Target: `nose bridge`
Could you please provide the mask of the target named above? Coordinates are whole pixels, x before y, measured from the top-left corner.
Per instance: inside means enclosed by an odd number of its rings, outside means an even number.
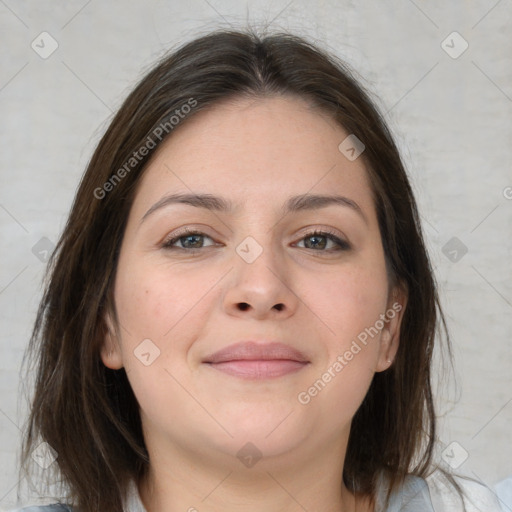
[[[247,204],[247,213],[252,212],[245,218],[245,229],[247,229],[245,237],[236,245],[235,250],[241,261],[236,263],[243,263],[242,268],[246,265],[248,271],[255,268],[261,270],[266,267],[275,268],[280,268],[279,260],[283,259],[282,247],[277,238],[279,235],[278,229],[279,225],[275,220],[275,216],[272,210],[259,201],[257,204]]]
[[[237,246],[236,251],[238,256],[238,260],[235,265],[239,279],[248,283],[259,283],[262,289],[267,287],[269,291],[282,285],[285,280],[285,269],[283,259],[283,255],[273,241],[271,234],[268,233],[263,236],[258,236],[261,243],[252,236],[248,236]]]
[[[259,240],[250,235],[245,238],[235,248],[234,269],[225,298],[225,307],[230,313],[250,312],[259,316],[281,312],[282,316],[290,313],[296,308],[295,297],[287,283],[287,272],[284,254],[279,249],[279,244],[275,244],[271,231],[258,236]]]

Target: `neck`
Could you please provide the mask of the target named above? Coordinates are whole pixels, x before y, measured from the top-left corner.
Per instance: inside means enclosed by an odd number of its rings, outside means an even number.
[[[146,479],[139,484],[139,492],[147,512],[226,512],[243,510],[249,512],[300,512],[318,510],[325,512],[362,512],[371,510],[367,502],[356,498],[345,486],[342,481],[343,459],[338,451],[331,446],[329,450],[317,450],[315,454],[302,458],[302,464],[288,455],[268,459],[264,457],[251,467],[245,467],[238,459],[231,457],[210,459],[203,454],[184,453],[176,447],[164,456],[162,452],[150,453],[151,467]]]

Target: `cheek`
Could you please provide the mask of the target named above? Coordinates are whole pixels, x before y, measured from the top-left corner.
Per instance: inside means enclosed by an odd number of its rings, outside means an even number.
[[[206,286],[200,286],[201,282],[209,282],[207,276],[199,274],[190,275],[164,264],[155,265],[138,260],[127,258],[119,264],[115,288],[115,300],[122,334],[121,345],[123,363],[131,386],[143,413],[148,417],[157,418],[166,412],[161,410],[161,404],[165,402],[171,407],[174,403],[185,409],[190,405],[179,400],[180,388],[177,382],[185,382],[188,377],[188,368],[183,363],[189,348],[197,338],[200,327],[200,317],[205,315],[205,308],[212,308],[207,297],[203,298]]]
[[[148,339],[154,343],[160,352],[157,362],[160,366],[172,368],[178,359],[186,355],[188,349],[197,337],[202,324],[213,306],[211,301],[213,296],[205,293],[218,281],[218,277],[206,269],[189,272],[165,263],[153,264],[149,262],[128,259],[120,263],[115,289],[115,299],[119,320],[123,329],[122,346],[124,362],[127,369],[133,362],[133,354],[142,341]]]
[[[150,334],[158,338],[164,336],[179,318],[184,316],[189,309],[194,297],[194,283],[187,279],[180,273],[171,271],[164,265],[154,265],[146,264],[142,261],[132,261],[128,259],[120,264],[115,289],[115,298],[120,320],[125,321],[128,332],[146,336]]]
[[[329,348],[338,351],[345,351],[353,339],[368,331],[385,311],[387,300],[387,279],[383,268],[358,265],[354,265],[342,270],[314,277],[313,281],[308,276],[302,285],[304,290],[308,290],[308,304],[329,328],[331,334]],[[364,338],[364,334],[360,337]]]
[[[323,286],[317,288],[315,299],[320,306],[320,311],[325,322],[335,334],[326,338],[327,359],[321,373],[312,384],[314,389],[309,388],[312,393],[317,393],[319,403],[330,404],[337,419],[336,424],[350,421],[362,402],[374,376],[376,363],[378,358],[381,329],[375,327],[382,327],[379,321],[380,315],[385,313],[388,289],[385,267],[377,262],[372,265],[354,265],[342,272],[338,272],[323,282]]]

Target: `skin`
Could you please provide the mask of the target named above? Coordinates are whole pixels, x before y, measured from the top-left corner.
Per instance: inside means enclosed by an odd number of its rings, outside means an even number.
[[[407,298],[404,293],[389,286],[379,228],[363,157],[350,162],[337,148],[348,134],[336,123],[297,97],[279,97],[228,101],[195,115],[175,131],[148,164],[132,205],[120,254],[114,293],[120,330],[116,330],[110,317],[106,319],[111,328],[102,350],[102,362],[111,369],[125,368],[138,401],[151,464],[148,478],[138,488],[148,512],[209,511],[370,511],[369,501],[352,494],[341,482],[351,420],[365,395],[375,372],[386,371],[398,348],[400,324]],[[278,340],[305,352],[310,363],[298,372],[267,380],[245,380],[216,371],[202,362],[207,355],[239,340]],[[351,346],[352,341],[397,302],[403,309],[305,406],[297,400],[298,393],[305,391]],[[232,213],[215,211],[184,204],[173,204],[143,215],[163,197],[175,193],[208,193],[234,202]],[[283,214],[282,205],[292,196],[304,194],[344,195],[358,204],[366,219],[349,207],[338,205]],[[195,228],[207,236],[192,239],[198,248],[193,252],[182,249],[190,238],[175,242],[173,250],[162,246],[185,227]],[[161,353],[148,367],[133,354],[143,339],[150,339]],[[246,262],[235,249],[250,235],[263,250],[253,263]],[[263,456],[251,468],[243,464],[236,453],[250,441]],[[329,231],[350,244],[349,250],[336,250],[338,244],[325,238],[311,239],[312,230]]]

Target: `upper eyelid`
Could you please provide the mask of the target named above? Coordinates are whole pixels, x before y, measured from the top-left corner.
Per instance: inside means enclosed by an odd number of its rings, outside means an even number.
[[[183,226],[174,230],[172,236],[169,234],[164,238],[169,239],[182,236],[186,236],[188,234],[201,234],[213,238],[217,235],[210,235],[206,232],[211,230],[208,226],[201,224],[192,224]],[[309,236],[314,233],[319,233],[331,235],[340,238],[346,238],[345,234],[336,228],[330,227],[323,227],[316,225],[308,225],[297,230],[295,230],[302,234],[299,236]]]

